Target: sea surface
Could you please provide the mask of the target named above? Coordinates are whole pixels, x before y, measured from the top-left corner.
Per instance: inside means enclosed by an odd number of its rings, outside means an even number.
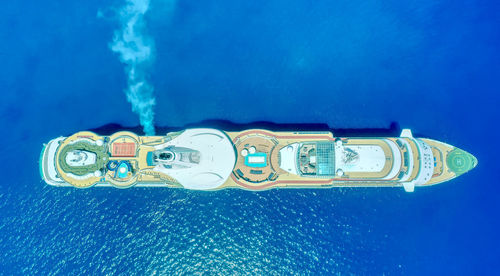
[[[137,17],[123,18],[124,0],[54,1],[5,1],[0,10],[0,162],[2,170],[0,185],[0,275],[150,275],[199,274],[240,275],[492,275],[497,273],[500,257],[499,220],[500,202],[499,160],[500,22],[498,1],[389,0],[287,1],[183,1],[155,0],[130,2],[148,10]],[[225,120],[239,125],[259,121],[281,124],[325,124],[332,128],[388,128],[394,122],[402,128],[411,128],[417,136],[441,140],[470,152],[478,158],[478,168],[452,181],[407,193],[398,188],[245,191],[237,190],[206,192],[171,189],[137,188],[123,190],[111,188],[74,189],[50,187],[40,180],[38,160],[43,144],[53,138],[114,123],[127,127],[140,126],[139,111],[134,112],[125,92],[130,91],[130,68],[142,69],[140,77],[149,84],[148,96],[155,101],[142,107],[154,110],[153,125],[176,128],[209,120]],[[151,50],[144,60],[133,59],[132,64],[111,47],[130,18],[143,20],[137,33]]]

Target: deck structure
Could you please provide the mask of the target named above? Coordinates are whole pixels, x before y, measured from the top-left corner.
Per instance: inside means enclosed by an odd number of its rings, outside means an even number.
[[[402,187],[410,193],[417,186],[433,185],[452,179],[474,168],[477,164],[477,159],[469,153],[447,144],[435,140],[413,137],[410,130],[404,129],[400,137],[359,138],[334,137],[331,132],[275,132],[259,129],[255,129],[238,132],[226,132],[213,129],[190,129],[161,136],[139,136],[131,132],[122,131],[109,136],[101,136],[89,131],[79,132],[71,136],[53,139],[42,150],[40,165],[41,177],[51,186],[71,186],[79,188],[113,186],[118,188],[141,187],[165,187],[212,191],[227,188],[238,188],[256,191],[275,188],[383,187]]]

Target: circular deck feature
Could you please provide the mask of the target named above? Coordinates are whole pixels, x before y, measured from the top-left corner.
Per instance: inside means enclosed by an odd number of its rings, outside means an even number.
[[[446,161],[447,165],[451,171],[455,173],[457,176],[462,174],[470,170],[476,166],[477,162],[476,158],[470,154],[460,149],[456,148],[447,154]]]
[[[71,173],[78,176],[82,176],[90,173],[104,168],[104,165],[107,160],[106,149],[105,147],[96,145],[86,141],[77,141],[76,143],[70,144],[65,146],[61,151],[59,158],[59,164],[62,170],[67,173]],[[80,165],[76,165],[71,162],[69,162],[71,158],[77,158],[70,155],[75,152],[79,153],[82,155],[88,155],[92,154],[95,155],[95,161],[88,164],[83,163]]]
[[[260,135],[248,135],[250,136],[242,137],[236,144],[236,149],[239,154],[235,168],[235,173],[244,180],[251,183],[259,183],[270,179],[276,174],[270,161],[271,157],[271,153],[276,144],[272,138],[274,138]]]
[[[97,142],[101,137],[89,131],[81,131],[61,141],[55,157],[56,161],[55,164],[60,178],[66,182],[78,188],[87,188],[92,186],[99,182],[102,176],[102,173],[109,158],[107,151],[107,145],[103,143],[102,145],[97,145]],[[67,162],[68,154],[73,151],[81,151],[86,153],[84,154],[95,154],[95,160],[91,160],[94,162],[81,162],[78,160]],[[74,154],[69,157],[69,159],[75,158],[79,159],[79,154]]]

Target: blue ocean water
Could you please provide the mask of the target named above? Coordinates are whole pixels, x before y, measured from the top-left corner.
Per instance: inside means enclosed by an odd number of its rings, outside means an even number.
[[[49,187],[39,179],[38,160],[42,144],[52,138],[112,123],[137,127],[140,118],[133,112],[123,90],[128,88],[125,67],[109,46],[119,25],[116,12],[126,1],[23,1],[4,3],[0,12],[0,87],[1,159],[3,179],[0,183],[0,273],[7,275],[137,274],[158,275],[206,273],[211,274],[353,274],[358,275],[495,274],[500,253],[499,226],[498,136],[500,73],[500,26],[497,1],[346,1],[185,1],[151,0],[144,31],[155,40],[154,58],[146,72],[156,98],[155,125],[177,127],[209,119],[228,120],[235,123],[266,121],[277,123],[322,123],[334,128],[384,128],[395,122],[423,136],[441,140],[473,153],[480,162],[474,170],[448,183],[407,193],[400,189],[271,190],[256,193],[233,189],[211,193],[164,189],[70,189]]]

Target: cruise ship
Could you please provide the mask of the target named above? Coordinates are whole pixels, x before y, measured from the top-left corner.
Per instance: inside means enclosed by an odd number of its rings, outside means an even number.
[[[53,186],[82,188],[95,187],[114,187],[119,188],[142,187],[165,187],[212,191],[230,188],[237,188],[255,191],[277,188],[383,187],[401,187],[408,192],[413,192],[415,188],[438,184],[452,179],[474,168],[477,164],[477,159],[465,151],[445,143],[430,139],[413,137],[411,130],[403,129],[399,137],[354,138],[336,137],[329,131],[313,132],[276,132],[260,129],[253,129],[236,132],[205,128],[195,128],[168,133],[164,136],[140,136],[130,131],[121,131],[108,136],[102,136],[90,131],[82,131],[68,137],[58,137],[44,145],[40,158],[40,173],[46,183]]]

